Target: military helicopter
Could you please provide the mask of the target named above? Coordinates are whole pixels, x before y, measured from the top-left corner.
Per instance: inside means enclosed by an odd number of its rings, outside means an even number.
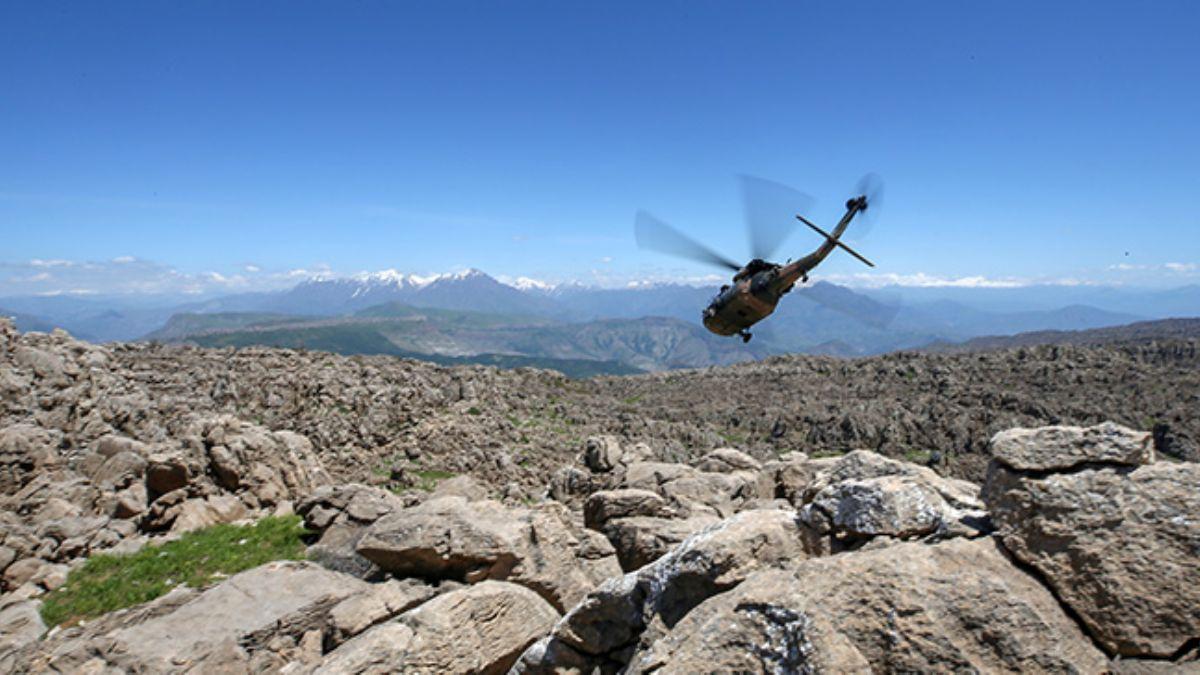
[[[872,209],[877,211],[881,203],[883,190],[882,181],[873,173],[859,180],[854,196],[846,202],[846,211],[830,234],[797,212],[782,218],[778,208],[773,214],[770,202],[781,195],[796,206],[809,204],[811,199],[780,184],[745,176],[742,180],[753,259],[743,266],[734,262],[643,211],[638,212],[635,222],[635,239],[640,247],[725,268],[735,272],[731,284],[724,285],[703,312],[703,323],[709,331],[722,336],[739,335],[745,343],[751,339],[750,327],[772,314],[781,298],[793,289],[796,283],[806,283],[810,272],[836,249],[840,248],[872,268],[875,264],[840,240],[854,218]],[[823,237],[825,241],[811,253],[797,260],[781,264],[767,261],[799,221]]]

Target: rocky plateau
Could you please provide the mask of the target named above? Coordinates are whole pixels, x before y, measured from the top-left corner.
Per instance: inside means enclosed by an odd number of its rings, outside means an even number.
[[[782,357],[734,367],[575,381],[552,371],[437,366],[389,357],[344,357],[308,351],[87,344],[62,332],[21,334],[0,318],[0,672],[485,673],[1200,672],[1200,420],[1200,372],[1195,341],[1168,340],[1130,345],[1028,347],[966,354],[895,354],[870,358]],[[199,588],[180,584],[152,600],[82,621],[46,626],[41,605],[90,556],[134,551],[213,525],[296,513],[308,530],[305,559],[268,562]]]

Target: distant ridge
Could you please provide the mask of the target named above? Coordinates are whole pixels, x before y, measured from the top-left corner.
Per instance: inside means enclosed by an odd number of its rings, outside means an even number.
[[[954,353],[996,350],[1017,347],[1056,344],[1064,344],[1094,346],[1122,343],[1144,343],[1157,340],[1176,339],[1200,339],[1200,318],[1174,318],[1161,320],[1137,322],[1124,325],[1073,331],[1055,330],[1035,331],[1009,336],[988,336],[975,338],[959,343],[940,342],[926,347],[920,351],[950,352]]]

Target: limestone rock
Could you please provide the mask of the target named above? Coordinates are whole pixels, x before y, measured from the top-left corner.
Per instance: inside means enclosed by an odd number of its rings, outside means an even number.
[[[944,501],[933,489],[903,476],[886,476],[861,480],[846,480],[823,489],[806,508],[817,511],[827,519],[828,526],[821,528],[827,531],[831,530],[851,536],[868,537],[883,535],[902,537],[927,534],[936,531],[943,521],[943,514],[949,509]]]
[[[400,576],[414,576],[463,580],[505,579],[516,564],[523,533],[519,523],[515,522],[503,505],[493,501],[469,503],[464,497],[449,496],[432,499],[417,506],[390,514],[375,522],[364,535],[357,546],[358,553],[387,571]]]
[[[745,453],[732,448],[719,448],[704,455],[694,466],[702,472],[716,472],[727,473],[735,471],[757,471],[762,468],[761,463]]]
[[[243,491],[250,493],[261,505],[272,506],[329,483],[330,479],[308,439],[289,431],[272,431],[227,415],[200,419],[188,430],[190,450],[206,457],[209,468],[224,489],[232,492]]]
[[[404,501],[389,491],[359,484],[319,487],[297,505],[296,510],[304,519],[306,528],[318,534],[317,540],[308,548],[308,558],[330,569],[366,579],[376,577],[382,571],[370,561],[358,554],[356,548],[367,527],[384,516],[404,508]]]
[[[957,539],[934,545],[907,542],[880,550],[809,559],[790,569],[757,572],[736,588],[705,601],[674,625],[668,635],[632,659],[629,673],[744,672],[1104,672],[1108,662],[1039,582],[1011,565],[990,537],[976,540]]]
[[[384,570],[397,575],[476,582],[486,579],[514,581],[535,590],[554,606],[564,609],[605,578],[620,571],[612,548],[574,525],[564,506],[552,502],[530,509],[509,508],[492,500],[469,502],[461,496],[437,497],[414,507],[398,511],[378,520],[365,532],[356,547],[358,553]]]
[[[626,571],[636,570],[660,558],[691,535],[720,520],[715,516],[705,514],[682,519],[644,516],[637,516],[614,519],[607,522],[603,531],[615,550],[622,569]]]
[[[884,457],[861,449],[831,461],[815,460],[821,463],[814,469],[791,468],[795,474],[811,470],[811,479],[801,495],[803,519],[818,532],[830,535],[827,552],[833,553],[863,545],[873,537],[897,539],[928,535],[945,536],[978,536],[991,530],[976,486],[962,481],[943,478],[928,468]]]
[[[8,603],[0,602],[0,668],[4,665],[3,656],[37,640],[46,632],[47,628],[41,618],[39,611],[41,602],[37,600],[21,600]]]
[[[600,531],[610,520],[637,516],[668,517],[674,515],[664,499],[654,491],[635,489],[622,489],[596,492],[589,496],[584,505],[584,521],[586,526]]]
[[[60,462],[58,447],[61,442],[61,434],[32,424],[18,423],[0,429],[0,494],[8,494],[15,493],[23,487],[35,476]]]
[[[192,471],[187,461],[178,453],[161,453],[149,457],[146,472],[146,486],[153,496],[163,495],[184,488],[189,484]]]
[[[1173,655],[1184,645],[1200,636],[1200,519],[1200,464],[1163,462],[1135,468],[1090,468],[1063,473],[1025,475],[996,461],[991,469],[984,494],[1004,544],[1016,557],[1039,571],[1059,597],[1076,612],[1096,639],[1116,655],[1164,657]]]
[[[332,645],[337,645],[361,633],[372,626],[417,606],[435,596],[439,590],[418,580],[388,581],[371,586],[368,592],[350,596],[333,607],[329,615],[330,630],[328,640]]]
[[[203,499],[188,499],[176,507],[177,511],[172,519],[171,532],[180,533],[192,531],[224,523],[231,523],[249,516],[246,505],[234,495],[214,495]]]
[[[593,436],[586,439],[584,454],[585,465],[594,472],[608,472],[613,470],[622,459],[623,453],[619,440],[613,436]]]
[[[1151,433],[1136,431],[1108,422],[1091,427],[1051,426],[1031,429],[1015,428],[997,433],[991,440],[992,455],[996,460],[1014,469],[1043,471],[1068,469],[1086,463],[1116,464],[1134,466],[1150,463],[1153,459],[1153,438]]]
[[[617,653],[635,646],[640,641],[648,643],[677,623],[694,607],[707,598],[735,586],[755,571],[783,566],[806,557],[806,538],[794,512],[767,510],[743,512],[694,534],[671,552],[637,571],[607,581],[572,609],[555,628],[552,640],[527,660],[528,668],[556,653],[568,656],[577,653],[592,658],[613,659]]]
[[[378,673],[409,672],[470,673],[493,674],[506,672],[525,649],[553,626],[559,615],[546,601],[528,589],[506,582],[486,581],[481,583],[444,594],[402,615],[397,619],[371,629],[330,653],[319,666],[317,673]]]

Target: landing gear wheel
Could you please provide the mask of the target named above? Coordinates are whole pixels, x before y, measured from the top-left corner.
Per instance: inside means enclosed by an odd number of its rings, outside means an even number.
[[[743,343],[748,343],[752,337],[751,333],[743,329],[739,334],[743,341]]]

